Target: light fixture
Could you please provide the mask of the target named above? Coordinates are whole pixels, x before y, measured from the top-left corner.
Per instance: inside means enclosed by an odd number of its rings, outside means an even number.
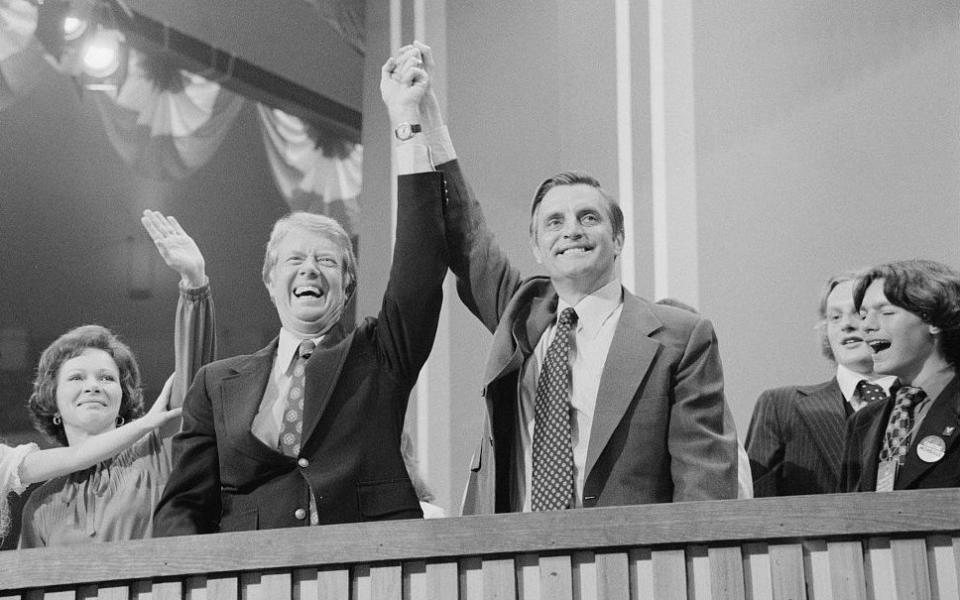
[[[82,88],[96,90],[117,90],[125,78],[128,54],[124,35],[117,28],[117,21],[112,4],[106,0],[45,0],[39,7],[36,35],[51,56],[60,71],[78,79]]]

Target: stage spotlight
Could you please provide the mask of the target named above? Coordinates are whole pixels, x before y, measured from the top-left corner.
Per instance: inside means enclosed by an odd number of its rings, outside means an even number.
[[[81,37],[86,31],[88,27],[88,23],[87,19],[72,13],[68,13],[63,20],[63,36],[65,41],[74,41]]]
[[[115,30],[100,29],[87,40],[82,50],[82,63],[84,74],[94,78],[106,78],[115,73],[120,66],[121,54],[121,47],[124,41],[123,36],[119,31]]]

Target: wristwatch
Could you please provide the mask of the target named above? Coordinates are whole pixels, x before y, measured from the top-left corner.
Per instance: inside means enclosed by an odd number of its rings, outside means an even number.
[[[396,138],[401,141],[405,141],[411,139],[416,134],[421,132],[422,128],[420,124],[414,124],[403,122],[397,126],[394,132]]]

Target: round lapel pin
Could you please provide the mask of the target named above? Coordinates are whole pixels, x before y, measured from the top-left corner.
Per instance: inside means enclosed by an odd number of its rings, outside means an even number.
[[[917,446],[917,454],[920,459],[925,462],[930,463],[936,462],[942,459],[945,454],[946,446],[946,442],[940,437],[933,434],[922,439]]]

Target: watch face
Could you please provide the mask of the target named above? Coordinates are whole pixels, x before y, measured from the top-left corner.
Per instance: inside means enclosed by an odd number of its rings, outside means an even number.
[[[399,125],[396,129],[395,133],[397,138],[401,140],[406,140],[412,137],[412,132],[410,124],[404,123]]]

